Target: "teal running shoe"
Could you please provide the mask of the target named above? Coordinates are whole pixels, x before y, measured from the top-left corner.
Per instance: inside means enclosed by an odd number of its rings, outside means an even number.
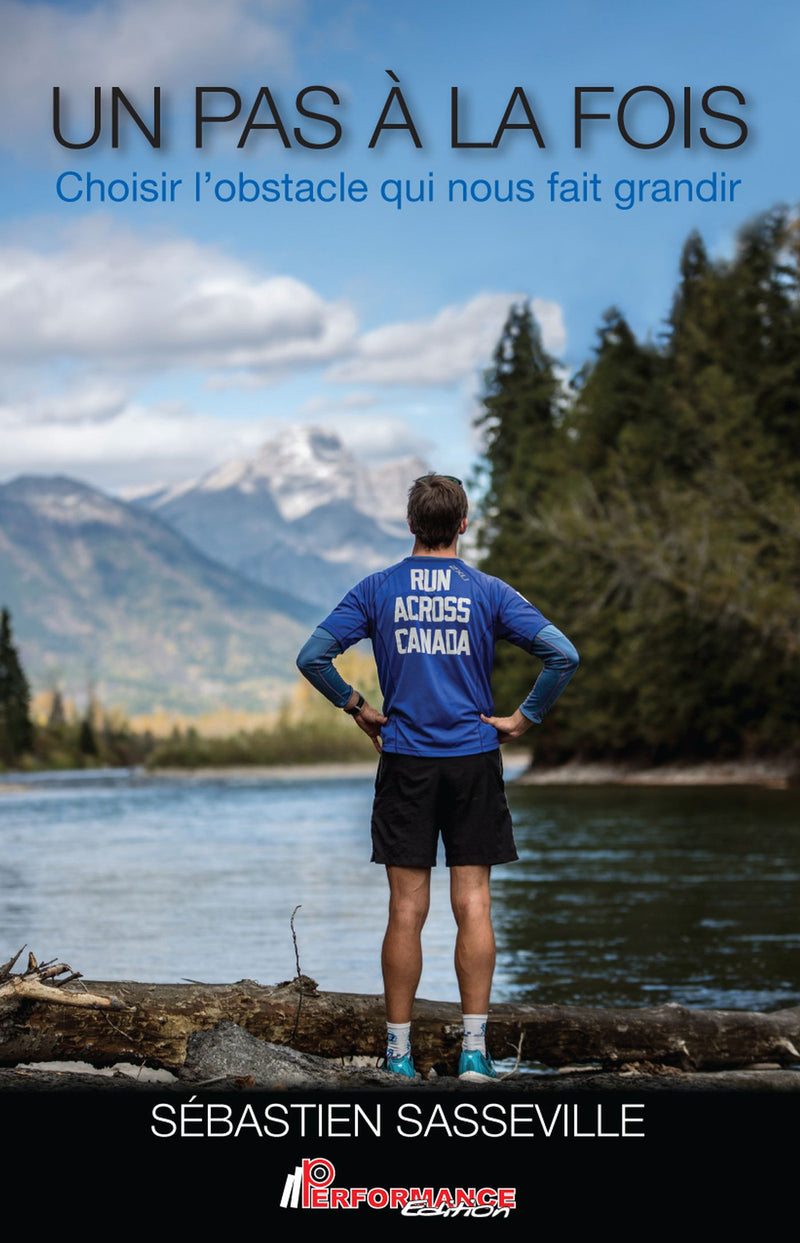
[[[490,1056],[477,1050],[461,1051],[459,1066],[459,1079],[476,1082],[488,1082],[497,1078],[496,1073]]]
[[[415,1076],[415,1069],[412,1055],[410,1053],[400,1056],[387,1056],[385,1060],[385,1069],[393,1074],[414,1078]]]

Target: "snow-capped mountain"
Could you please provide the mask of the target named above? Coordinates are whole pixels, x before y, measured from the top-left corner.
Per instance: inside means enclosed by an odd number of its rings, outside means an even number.
[[[328,610],[353,583],[370,572],[407,555],[411,543],[404,517],[409,486],[427,468],[421,460],[409,457],[371,470],[358,462],[333,431],[315,427],[291,427],[263,445],[256,455],[227,462],[198,479],[135,497],[135,503],[153,511],[209,555],[262,584],[286,591]]]

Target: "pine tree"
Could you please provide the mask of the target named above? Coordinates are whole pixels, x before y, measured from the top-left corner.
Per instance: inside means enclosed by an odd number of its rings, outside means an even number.
[[[88,714],[81,721],[79,736],[79,749],[82,755],[94,757],[98,755],[98,747],[94,729],[90,715]]]
[[[5,762],[13,762],[24,753],[30,750],[33,742],[33,728],[30,716],[30,688],[22,668],[13,640],[9,610],[3,607],[0,617],[0,758]]]
[[[475,423],[483,433],[483,459],[477,482],[484,488],[479,507],[479,545],[485,554],[481,564],[484,571],[504,579],[545,611],[549,600],[543,587],[547,580],[547,560],[552,550],[549,540],[536,533],[532,520],[544,506],[562,449],[561,396],[555,361],[543,348],[540,330],[527,303],[511,308],[484,382],[483,411]],[[493,678],[495,701],[503,712],[506,704],[520,701],[530,688],[531,672],[530,658],[505,643],[498,648]]]
[[[593,361],[583,368],[573,383],[575,398],[567,415],[568,434],[572,444],[571,464],[592,479],[595,490],[603,495],[622,474],[649,483],[664,461],[669,449],[670,434],[664,416],[664,362],[656,349],[639,343],[623,315],[614,307],[605,312]]]
[[[60,689],[57,685],[52,691],[51,700],[51,704],[47,722],[48,728],[56,730],[62,729],[66,724],[66,714],[63,697]]]
[[[686,453],[696,471],[720,469],[739,477],[757,498],[771,494],[779,478],[795,486],[800,482],[800,318],[798,314],[798,268],[792,261],[793,232],[783,212],[775,210],[756,219],[740,232],[733,259],[710,263],[696,234],[688,239],[681,262],[681,283],[672,308],[667,352],[671,375],[672,415],[692,451]]]
[[[484,408],[476,423],[484,438],[481,476],[486,485],[481,504],[481,542],[491,572],[506,577],[530,565],[529,549],[520,545],[530,511],[547,486],[560,416],[560,396],[554,361],[544,350],[539,329],[527,303],[512,306],[493,357],[493,365],[485,375]]]

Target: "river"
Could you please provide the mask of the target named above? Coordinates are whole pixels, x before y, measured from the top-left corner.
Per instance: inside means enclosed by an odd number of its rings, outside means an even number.
[[[127,770],[3,777],[0,784],[0,959],[26,944],[40,960],[58,957],[90,979],[228,982],[246,978],[268,984],[293,977],[297,967],[290,923],[293,909],[301,969],[326,990],[380,993],[379,949],[387,896],[384,870],[369,863],[370,778],[360,774],[157,777]],[[800,1003],[800,797],[797,791],[760,788],[529,787],[508,786],[521,862],[496,869],[492,881],[498,957],[493,999],[638,1007],[670,1001],[695,1006],[770,1010]],[[424,936],[425,963],[420,996],[456,1000],[446,868],[434,872],[432,908]]]

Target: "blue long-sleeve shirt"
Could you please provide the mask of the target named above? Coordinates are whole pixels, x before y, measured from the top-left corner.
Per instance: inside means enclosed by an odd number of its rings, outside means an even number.
[[[520,706],[523,716],[535,723],[540,723],[566,687],[579,665],[579,656],[572,642],[552,624],[546,624],[532,641],[531,652],[542,660],[543,668],[529,694]],[[302,649],[297,659],[297,666],[303,676],[335,706],[342,708],[349,702],[354,688],[346,683],[332,662],[343,650],[339,643],[324,627],[317,627]]]
[[[345,706],[353,691],[332,666],[333,657],[367,636],[372,642],[387,720],[382,732],[384,751],[425,756],[477,754],[498,748],[497,730],[483,718],[493,715],[491,675],[497,641],[505,640],[541,657],[544,667],[521,710],[530,721],[539,722],[567,684],[578,663],[576,650],[537,608],[507,584],[456,558],[413,554],[396,564],[369,576],[356,585],[331,612],[299,656],[299,667],[318,689],[337,706]]]

